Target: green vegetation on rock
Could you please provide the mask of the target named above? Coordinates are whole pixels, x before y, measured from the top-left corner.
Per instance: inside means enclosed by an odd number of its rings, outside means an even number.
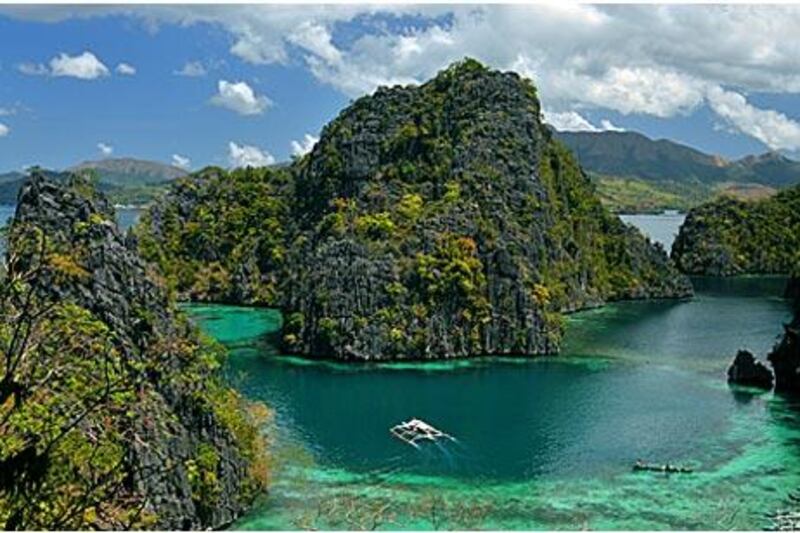
[[[570,153],[541,122],[539,102],[534,84],[512,73],[500,73],[469,59],[453,65],[422,86],[381,88],[373,95],[360,98],[327,125],[312,152],[284,170],[207,170],[176,184],[171,193],[153,207],[137,230],[143,255],[157,263],[179,295],[202,300],[278,305],[286,315],[283,337],[286,350],[306,355],[352,359],[461,357],[488,354],[542,355],[558,351],[562,326],[561,312],[623,298],[679,297],[691,294],[690,283],[673,268],[664,252],[603,208],[592,184]],[[245,225],[230,225],[231,209]]]
[[[759,201],[747,202],[730,198],[722,198],[703,205],[690,211],[672,248],[672,255],[680,269],[691,274],[720,275],[724,276],[743,274],[787,274],[792,272],[795,265],[800,263],[800,186],[779,192],[776,196]]]
[[[21,189],[16,215],[9,229],[6,267],[0,285],[0,529],[199,529],[223,527],[233,521],[266,486],[268,468],[265,441],[258,427],[268,413],[263,406],[249,404],[222,382],[219,371],[225,352],[188,323],[129,242],[117,230],[112,209],[87,181],[76,176],[54,180],[35,173]]]
[[[139,248],[145,257],[159,265],[169,287],[177,291],[180,299],[271,305],[278,305],[276,272],[285,265],[289,217],[288,198],[291,192],[291,183],[286,172],[279,169],[239,169],[229,172],[219,168],[210,167],[194,175],[177,180],[167,195],[142,216],[142,222],[135,231],[139,239]]]

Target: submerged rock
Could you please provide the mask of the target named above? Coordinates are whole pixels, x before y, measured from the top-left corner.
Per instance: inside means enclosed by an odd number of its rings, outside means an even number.
[[[740,385],[748,386],[766,389],[771,389],[773,384],[773,377],[772,373],[766,365],[756,359],[752,353],[746,350],[740,350],[728,370],[728,382]]]
[[[0,301],[3,328],[25,327],[27,318],[33,325],[25,355],[7,377],[14,387],[0,387],[0,413],[12,404],[14,410],[0,427],[0,528],[57,529],[111,528],[204,529],[224,527],[238,517],[265,486],[263,441],[257,428],[257,412],[221,382],[218,372],[221,350],[203,339],[179,311],[151,267],[140,258],[134,243],[119,233],[110,204],[83,179],[67,175],[49,177],[37,172],[21,188],[15,216],[9,230],[8,261]],[[3,351],[14,354],[16,345],[5,328],[0,335]]]

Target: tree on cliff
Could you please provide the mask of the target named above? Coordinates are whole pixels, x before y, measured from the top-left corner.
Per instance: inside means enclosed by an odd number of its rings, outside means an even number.
[[[203,528],[224,526],[235,518],[266,485],[267,458],[258,425],[265,414],[263,406],[251,406],[222,383],[217,373],[224,353],[188,324],[117,230],[107,203],[83,180],[68,177],[55,180],[36,173],[22,189],[15,219],[8,233],[8,255],[0,286],[0,527],[4,529],[56,529]]]
[[[619,299],[689,296],[692,290],[687,278],[676,271],[663,251],[603,208],[592,184],[574,158],[543,123],[535,85],[513,73],[492,70],[468,58],[450,66],[422,85],[384,87],[353,102],[325,127],[313,150],[286,169],[240,169],[230,172],[211,168],[179,181],[144,217],[137,230],[143,255],[157,264],[175,291],[186,299],[272,305],[285,311],[284,350],[298,354],[356,360],[379,359],[465,357],[490,354],[540,355],[559,351],[564,312]]]

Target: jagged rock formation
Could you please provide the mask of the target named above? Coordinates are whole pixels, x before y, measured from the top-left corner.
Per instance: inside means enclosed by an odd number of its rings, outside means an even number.
[[[690,282],[674,269],[663,250],[607,212],[596,197],[593,186],[572,157],[541,122],[539,102],[533,85],[515,74],[492,71],[469,59],[450,67],[422,86],[384,88],[355,102],[326,127],[312,152],[285,171],[239,171],[273,194],[275,206],[255,208],[283,233],[282,243],[273,232],[225,228],[219,241],[205,244],[207,230],[191,233],[183,228],[218,228],[226,225],[220,218],[231,205],[238,219],[253,217],[252,201],[223,182],[229,177],[213,169],[180,185],[145,218],[139,232],[145,255],[159,263],[179,292],[195,296],[277,304],[285,311],[284,348],[292,353],[346,359],[432,358],[498,354],[543,355],[559,350],[561,313],[617,299],[690,296]],[[237,234],[248,244],[239,248]]]
[[[784,324],[784,334],[781,340],[773,349],[767,357],[773,367],[775,378],[775,390],[779,392],[788,392],[800,395],[800,277],[793,276],[787,285],[786,296],[793,299],[795,311],[793,320],[788,324]]]
[[[221,528],[235,519],[264,487],[266,458],[256,420],[261,410],[247,405],[236,393],[224,386],[217,375],[222,353],[201,337],[176,308],[150,267],[139,257],[135,242],[127,241],[114,224],[114,214],[107,201],[79,177],[52,179],[37,173],[22,187],[9,235],[7,268],[0,296],[2,354],[8,354],[0,369],[0,527],[31,529],[137,528],[182,529]]]
[[[728,382],[740,385],[748,386],[767,389],[771,389],[773,384],[773,376],[768,367],[756,359],[752,353],[746,350],[740,350],[737,354],[733,362],[728,371]]]
[[[774,197],[754,202],[747,202],[726,198],[707,203],[690,211],[672,247],[672,256],[679,268],[686,273],[721,276],[745,274],[789,274],[798,260],[797,251],[800,247],[800,187],[795,187],[781,192]]]
[[[772,388],[773,378],[775,391],[785,393],[800,394],[800,278],[795,275],[788,280],[785,296],[793,301],[794,309],[794,317],[789,324],[784,324],[784,333],[781,339],[766,357],[772,367],[772,372],[749,352],[745,350],[740,350],[728,371],[728,382],[768,389]]]

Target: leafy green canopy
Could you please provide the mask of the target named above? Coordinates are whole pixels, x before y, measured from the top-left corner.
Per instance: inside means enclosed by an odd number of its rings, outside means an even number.
[[[749,202],[729,198],[725,198],[710,202],[690,211],[673,246],[673,256],[678,266],[685,272],[695,274],[726,275],[749,274],[786,274],[796,271],[795,265],[800,264],[800,187],[793,187],[765,200]]]

